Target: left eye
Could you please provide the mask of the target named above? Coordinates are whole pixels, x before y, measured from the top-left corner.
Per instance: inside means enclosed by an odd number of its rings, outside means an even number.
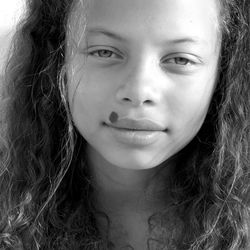
[[[92,51],[94,52],[89,52],[89,54],[96,57],[105,58],[119,58],[118,54],[114,53],[113,51],[104,49],[99,49],[101,50]]]
[[[174,57],[176,58],[172,58],[164,60],[163,63],[171,63],[183,66],[185,66],[189,64],[193,64],[194,63],[190,60],[184,57]]]
[[[181,65],[186,65],[190,63],[191,61],[189,59],[181,57],[177,57],[175,58],[174,59],[175,63]]]

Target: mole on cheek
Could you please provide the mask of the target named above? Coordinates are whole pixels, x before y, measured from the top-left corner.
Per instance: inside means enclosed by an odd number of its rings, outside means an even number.
[[[116,112],[112,112],[109,117],[109,119],[111,123],[115,123],[118,119],[118,114]]]

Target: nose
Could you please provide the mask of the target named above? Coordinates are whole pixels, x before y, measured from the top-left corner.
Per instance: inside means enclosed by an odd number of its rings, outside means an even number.
[[[136,65],[131,66],[131,67],[127,72],[123,78],[122,82],[117,91],[116,96],[117,100],[121,103],[125,105],[129,105],[135,107],[144,105],[148,106],[152,106],[158,103],[160,98],[160,82],[159,84],[160,79],[158,70],[156,64],[151,60],[147,60],[149,61],[144,60],[144,61]]]

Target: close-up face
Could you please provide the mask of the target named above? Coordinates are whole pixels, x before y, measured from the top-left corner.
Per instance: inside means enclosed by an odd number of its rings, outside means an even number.
[[[219,58],[221,38],[218,21],[219,7],[216,0],[90,0],[87,5],[76,4],[68,24],[69,30],[67,40],[67,73],[70,108],[75,126],[88,143],[88,147],[92,161],[98,158],[104,162],[118,167],[134,169],[147,169],[157,166],[178,152],[192,140],[199,130],[206,116],[216,84],[217,68]]]

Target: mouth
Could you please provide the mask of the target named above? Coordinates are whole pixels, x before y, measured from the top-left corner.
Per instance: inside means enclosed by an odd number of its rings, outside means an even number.
[[[160,124],[147,119],[141,119],[137,120],[125,118],[119,120],[115,123],[102,123],[106,126],[119,130],[133,131],[138,132],[142,131],[149,132],[155,132],[160,131],[162,132],[168,130],[161,125]]]
[[[125,118],[120,120],[119,120],[115,123],[105,123],[104,121],[103,125],[107,128],[109,132],[112,136],[114,138],[120,143],[127,145],[130,147],[145,147],[151,145],[155,143],[163,137],[161,136],[166,136],[166,133],[167,129],[164,129],[164,127],[157,123],[153,122],[152,121],[143,119],[144,120],[133,120]]]

